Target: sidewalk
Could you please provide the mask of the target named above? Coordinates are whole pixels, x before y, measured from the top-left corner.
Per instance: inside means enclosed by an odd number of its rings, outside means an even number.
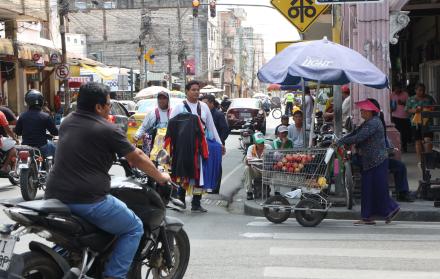
[[[433,221],[440,222],[440,208],[435,208],[433,205],[433,201],[417,200],[412,203],[399,203],[401,207],[401,211],[395,220],[404,221]],[[402,161],[406,164],[408,173],[408,179],[410,191],[417,191],[418,185],[421,178],[421,171],[417,165],[416,154],[412,152],[410,153],[402,154]],[[360,205],[356,203],[352,210],[349,210],[345,207],[331,207],[326,218],[333,219],[345,219],[354,220],[360,218]],[[240,198],[244,200],[244,211],[246,215],[257,216],[264,216],[263,214],[262,207],[255,201],[247,201],[245,191],[241,190],[234,199],[235,200]],[[440,177],[440,170],[431,171],[432,178]]]

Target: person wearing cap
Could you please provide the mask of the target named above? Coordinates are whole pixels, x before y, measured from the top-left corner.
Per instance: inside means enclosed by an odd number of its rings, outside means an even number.
[[[158,128],[163,128],[167,127],[168,122],[170,114],[169,99],[169,94],[164,91],[160,91],[157,96],[157,107],[149,112],[145,117],[142,124],[137,131],[133,138],[135,145],[142,138],[147,134],[151,136],[154,134],[154,130]],[[150,139],[151,143],[155,139]]]
[[[304,132],[306,132],[306,140],[309,136],[308,134],[303,127],[303,114],[301,110],[299,110],[294,112],[293,116],[294,124],[289,125],[288,128],[288,138],[290,138],[291,139],[293,143],[293,147],[296,148],[304,147]]]
[[[281,118],[281,124],[278,125],[275,129],[275,136],[278,136],[278,131],[280,126],[289,126],[289,116],[287,115],[282,115]]]
[[[350,145],[355,144],[361,157],[362,170],[361,173],[361,220],[355,222],[354,225],[375,225],[373,217],[378,216],[384,217],[387,224],[391,222],[400,209],[399,205],[390,197],[389,192],[388,178],[389,170],[388,152],[386,144],[386,126],[384,120],[380,116],[380,106],[376,99],[371,98],[355,103],[360,110],[361,116],[365,121],[356,130],[337,141],[337,145]]]
[[[279,126],[277,137],[273,142],[273,149],[289,149],[293,148],[293,144],[292,140],[288,138],[288,127],[283,125],[281,126]]]
[[[246,165],[244,173],[244,181],[245,187],[247,194],[247,200],[252,200],[253,198],[252,184],[254,179],[261,178],[262,175],[260,171],[250,165],[249,162],[256,159],[263,159],[264,151],[267,149],[273,149],[269,144],[265,144],[265,140],[264,136],[261,132],[257,132],[253,135],[255,144],[249,146],[245,160]]]
[[[347,120],[347,119],[350,115],[350,102],[351,104],[350,91],[348,85],[343,85],[341,87],[342,101],[343,99],[342,106],[342,123],[345,124]],[[333,100],[334,102],[334,97],[332,97],[327,101],[325,110],[324,115],[323,115],[326,122],[332,122],[334,119],[334,107]]]

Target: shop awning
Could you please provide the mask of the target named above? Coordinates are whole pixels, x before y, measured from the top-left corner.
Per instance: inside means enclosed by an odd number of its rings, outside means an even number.
[[[81,67],[91,72],[95,73],[105,80],[112,80],[115,78],[115,74],[117,76],[119,72],[119,68],[115,68],[95,66],[91,66],[81,63]]]
[[[19,43],[18,46],[18,58],[20,59],[29,60],[33,60],[33,55],[35,54],[39,54],[45,62],[49,62],[50,56],[50,54],[55,53],[56,53],[61,56],[61,52],[57,49],[52,48],[44,46],[26,43]]]
[[[14,55],[14,52],[12,40],[1,38],[0,39],[0,56],[13,55]]]

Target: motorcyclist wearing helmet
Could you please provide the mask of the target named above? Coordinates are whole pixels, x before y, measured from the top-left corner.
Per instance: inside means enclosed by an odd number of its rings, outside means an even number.
[[[223,99],[220,105],[223,112],[226,112],[228,109],[231,103],[231,102],[228,96],[227,95],[223,95]]]
[[[54,156],[55,152],[55,146],[53,142],[49,140],[45,131],[49,131],[51,135],[56,136],[58,135],[58,130],[55,125],[54,121],[49,114],[42,111],[42,108],[44,104],[44,97],[40,91],[31,88],[25,95],[25,101],[29,110],[21,114],[17,122],[15,130],[18,135],[22,135],[22,144],[38,148],[45,157],[50,156]]]

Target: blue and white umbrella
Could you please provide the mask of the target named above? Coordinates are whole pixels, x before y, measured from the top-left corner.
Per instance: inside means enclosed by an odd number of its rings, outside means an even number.
[[[266,83],[275,83],[285,85],[292,85],[300,83],[302,78],[307,81],[318,81],[323,84],[338,85],[342,85],[352,82],[379,89],[388,88],[388,78],[384,73],[368,60],[359,53],[354,50],[330,41],[325,38],[321,40],[301,42],[293,44],[285,49],[274,57],[261,68],[258,73],[259,80]]]

